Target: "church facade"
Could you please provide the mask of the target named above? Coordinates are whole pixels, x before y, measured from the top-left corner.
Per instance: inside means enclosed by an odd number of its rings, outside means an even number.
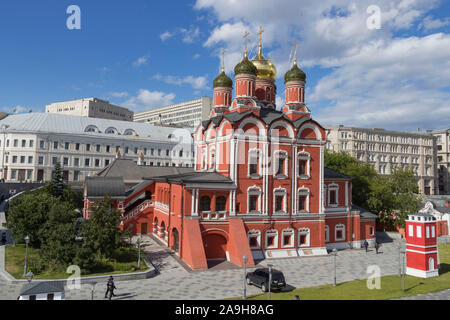
[[[285,75],[285,103],[281,110],[276,109],[276,68],[262,53],[261,32],[258,55],[250,62],[245,49],[244,59],[235,67],[234,92],[233,97],[233,80],[226,75],[222,66],[222,72],[214,81],[214,104],[210,119],[199,125],[194,134],[195,156],[195,168],[191,171],[175,174],[147,177],[142,177],[142,182],[115,199],[116,207],[124,213],[121,228],[132,228],[134,233],[154,233],[186,263],[193,269],[206,269],[210,260],[225,259],[242,267],[244,255],[248,258],[247,265],[254,265],[257,260],[273,258],[324,255],[331,249],[360,248],[366,239],[372,246],[375,241],[375,222],[376,216],[352,204],[352,187],[350,177],[324,168],[325,129],[311,117],[311,113],[305,103],[305,91],[306,75],[298,66],[295,58],[292,68]],[[85,218],[89,218],[89,203],[95,201],[85,190]]]

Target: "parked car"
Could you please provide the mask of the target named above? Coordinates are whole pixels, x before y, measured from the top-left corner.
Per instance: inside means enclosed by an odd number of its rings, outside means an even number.
[[[261,268],[256,270],[253,272],[247,273],[246,280],[248,285],[252,284],[256,286],[260,287],[263,292],[267,291],[269,287],[269,268]],[[286,282],[283,274],[280,270],[272,269],[272,283],[270,287],[272,291],[275,289],[282,290],[286,286]]]

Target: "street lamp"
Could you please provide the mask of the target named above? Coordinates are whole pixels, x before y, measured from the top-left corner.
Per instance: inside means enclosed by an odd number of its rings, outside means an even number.
[[[247,258],[248,260],[247,256],[243,256],[244,272],[244,283],[243,296],[243,300],[246,300],[246,268]]]
[[[24,239],[26,244],[26,252],[25,259],[24,272],[24,276],[26,276],[27,272],[27,262],[28,250],[28,246],[30,239],[31,238],[27,235]]]
[[[96,282],[91,282],[91,300],[94,300],[94,294]]]
[[[25,276],[27,277],[28,283],[31,283],[32,279],[34,275],[32,272],[33,271],[29,271]]]
[[[336,287],[336,261],[337,251],[338,251],[335,247],[332,251],[334,256],[334,281],[333,286]]]
[[[272,269],[273,265],[272,264],[268,264],[269,272],[269,277],[268,294],[268,300],[271,300],[271,292],[272,276]]]
[[[405,289],[405,274],[406,264],[405,259],[406,261],[406,251],[402,251],[403,257],[403,267],[402,284],[402,290],[404,293]]]
[[[140,244],[141,242],[141,234],[139,234],[138,237],[137,241],[138,245],[138,270],[140,270],[141,262]]]

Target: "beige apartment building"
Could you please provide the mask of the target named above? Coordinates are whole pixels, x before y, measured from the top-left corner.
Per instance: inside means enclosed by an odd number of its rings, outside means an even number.
[[[195,127],[202,121],[209,119],[213,101],[212,98],[204,97],[201,98],[176,104],[166,106],[134,114],[134,122],[143,122],[153,124],[180,125],[190,127]]]
[[[437,165],[436,138],[429,132],[412,133],[392,131],[377,128],[373,129],[347,127],[342,126],[325,126],[327,133],[327,149],[338,152],[343,151],[348,153],[352,156],[361,161],[370,163],[379,174],[390,175],[394,168],[411,166],[417,178],[420,193],[424,195],[432,195],[437,194],[438,185],[437,182]]]
[[[433,135],[436,137],[437,148],[438,184],[439,194],[444,195],[450,195],[450,128],[445,130],[439,130],[433,131]]]
[[[114,120],[127,121],[133,121],[133,117],[134,113],[128,109],[111,104],[107,101],[92,97],[93,98],[89,98],[60,102],[56,102],[46,106],[46,113],[52,113],[68,115],[88,117]]]

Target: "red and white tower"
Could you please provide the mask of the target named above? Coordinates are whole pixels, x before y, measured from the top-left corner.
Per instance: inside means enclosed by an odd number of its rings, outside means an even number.
[[[232,99],[233,82],[231,78],[228,77],[225,73],[224,57],[225,51],[222,51],[222,71],[220,75],[214,79],[213,83],[214,91],[213,112],[212,110],[211,117],[221,113],[231,105]]]
[[[418,277],[425,278],[435,277],[439,275],[438,268],[438,255],[436,231],[436,219],[432,215],[424,213],[419,213],[410,215],[406,221],[406,255],[407,263],[406,274]]]

